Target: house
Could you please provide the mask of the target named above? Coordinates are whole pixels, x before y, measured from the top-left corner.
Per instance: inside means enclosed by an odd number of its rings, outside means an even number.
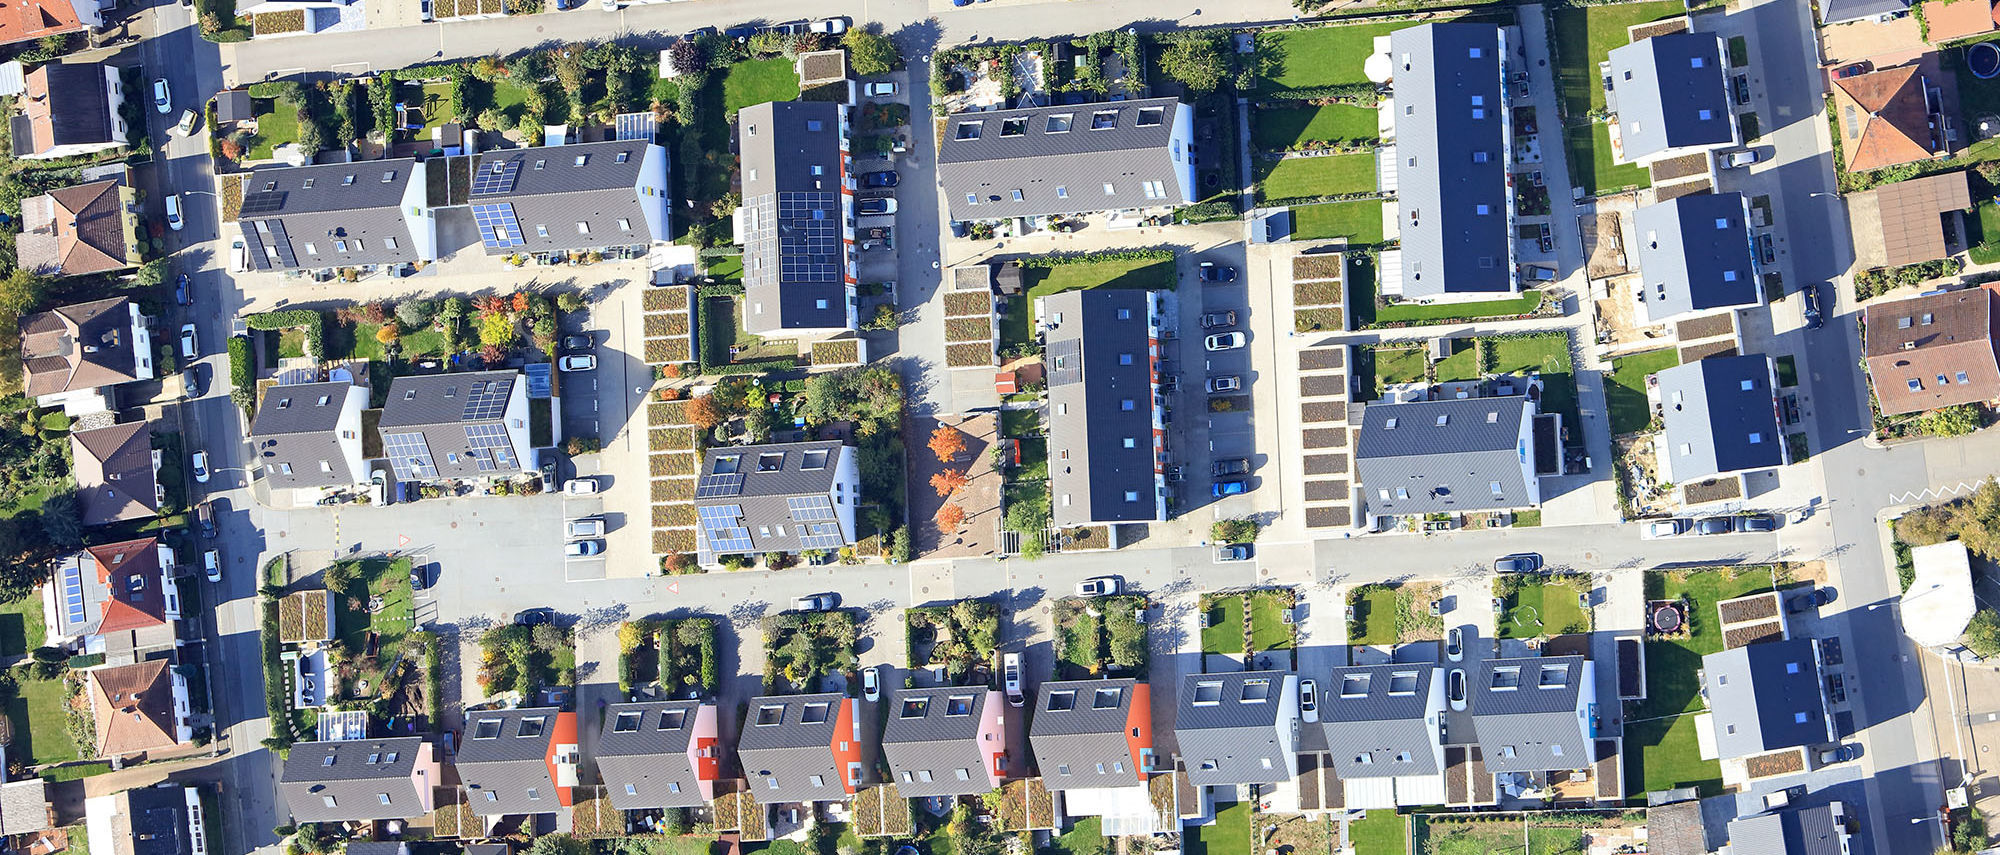
[[[95,756],[106,759],[168,749],[193,741],[193,729],[190,723],[190,701],[186,677],[172,669],[171,662],[163,658],[127,664],[94,668],[84,672],[86,695],[95,727]]]
[[[1468,698],[1477,738],[1487,769],[1494,773],[1589,769],[1593,762],[1595,702],[1594,663],[1580,656],[1492,658],[1480,664],[1473,675]]]
[[[314,491],[329,487],[341,487],[362,483],[370,477],[362,453],[361,415],[368,403],[368,390],[349,381],[335,381],[272,386],[266,389],[252,425],[251,439],[255,464],[262,468],[269,488]]]
[[[359,739],[294,743],[282,769],[279,787],[295,822],[365,822],[396,819],[411,819],[426,816],[434,809],[433,792],[442,782],[440,759],[432,745],[420,736],[383,739]]]
[[[1823,805],[1761,813],[1732,820],[1727,823],[1728,843],[1717,851],[1722,855],[1841,855],[1850,851],[1850,826],[1855,820],[1843,802],[1836,800]]]
[[[1845,77],[1834,76],[1831,96],[1839,130],[1838,147],[1844,157],[1846,171],[1862,172],[1949,155],[1950,146],[1946,133],[1947,118],[1942,113],[1942,93],[1923,64],[1912,64]]]
[[[1059,527],[1112,523],[1158,521],[1166,518],[1164,406],[1160,395],[1157,356],[1160,333],[1160,297],[1149,290],[1087,289],[1045,296],[1038,315],[1043,326],[1047,374],[1052,523]]]
[[[695,492],[698,561],[711,564],[721,554],[753,554],[821,549],[834,550],[856,543],[855,507],[861,502],[856,450],[835,440],[743,446],[722,446],[705,450]]]
[[[1647,37],[1609,51],[1607,97],[1615,114],[1617,162],[1647,165],[1660,161],[1740,145],[1742,140],[1726,81],[1727,58],[1721,36],[1686,30]]]
[[[1815,641],[1803,637],[1754,643],[1704,656],[1701,673],[1702,691],[1710,711],[1715,750],[1724,759],[1741,758],[1783,749],[1836,741],[1833,717],[1829,715],[1821,689],[1819,654]]]
[[[1864,337],[1867,371],[1881,414],[1898,415],[1962,404],[1978,403],[2000,398],[2000,351],[1995,342],[1996,292],[1981,287],[1869,304],[1865,310]]]
[[[622,810],[698,807],[713,801],[720,772],[722,747],[719,741],[717,711],[714,703],[692,700],[673,700],[613,704],[607,709],[593,754],[605,791],[615,808]]]
[[[1175,734],[1188,782],[1195,787],[1267,784],[1290,780],[1295,776],[1300,726],[1296,675],[1283,671],[1252,671],[1218,674],[1187,674],[1182,677],[1175,716]]]
[[[1362,429],[1355,446],[1355,465],[1371,515],[1394,516],[1538,507],[1542,498],[1535,472],[1534,401],[1517,396],[1367,404],[1363,412]]]
[[[1389,37],[1395,103],[1386,110],[1393,127],[1394,150],[1384,150],[1384,160],[1391,165],[1395,198],[1391,206],[1402,249],[1384,254],[1381,270],[1382,293],[1409,300],[1438,301],[1499,298],[1519,291],[1514,261],[1511,121],[1508,90],[1504,84],[1513,50],[1507,30],[1493,24],[1442,23],[1415,26],[1395,31]]]
[[[126,96],[117,67],[102,64],[51,62],[39,66],[26,74],[24,91],[17,99],[19,112],[10,119],[12,151],[16,158],[42,160],[87,154],[128,145],[128,131],[121,113]]]
[[[1445,679],[1443,669],[1429,665],[1399,664],[1334,668],[1318,693],[1316,711],[1329,755],[1345,793],[1342,804],[1353,810],[1445,803],[1443,725],[1445,703]]]
[[[25,391],[43,408],[60,406],[73,416],[111,409],[107,394],[97,390],[129,382],[152,379],[155,375],[153,346],[146,319],[137,302],[119,297],[65,306],[23,317],[19,322]]]
[[[1821,24],[1827,25],[1868,20],[1885,21],[1908,14],[1910,3],[1905,0],[1831,0],[1820,7]]]
[[[1002,721],[1006,705],[1000,692],[978,687],[902,688],[892,692],[881,744],[899,793],[907,798],[949,797],[977,795],[997,790],[1007,769],[1007,743]]]
[[[491,821],[502,816],[556,813],[573,805],[573,788],[578,785],[577,766],[580,761],[575,713],[552,707],[539,707],[504,710],[488,710],[467,714],[464,730],[466,737],[458,747],[454,763],[466,790],[467,806],[472,813]]]
[[[954,114],[946,118],[937,157],[938,173],[952,221],[976,221],[1174,207],[1196,202],[1193,108],[1172,97],[1115,102],[1057,105]]]
[[[1779,419],[1775,367],[1769,356],[1760,354],[1710,357],[1663,370],[1654,375],[1664,428],[1663,441],[1655,444],[1661,479],[1669,483],[1692,483],[1719,475],[1734,475],[1789,464],[1789,454]]]
[[[439,256],[435,215],[428,203],[426,162],[400,158],[346,163],[259,169],[242,178],[237,223],[246,244],[248,265],[257,272],[321,270],[342,267],[369,267],[433,261]]]
[[[1638,208],[1632,215],[1640,270],[1638,309],[1647,324],[1662,324],[1701,312],[1762,306],[1764,302],[1759,266],[1753,253],[1748,201],[1741,193],[1732,192],[1685,195]]]
[[[120,665],[164,655],[176,647],[175,622],[182,617],[180,596],[173,573],[174,555],[170,548],[151,537],[142,539],[87,547],[58,561],[49,584],[43,586],[44,611],[48,618],[50,642],[74,646],[84,653],[104,653],[107,663]]]
[[[26,0],[0,8],[0,45],[11,45],[38,40],[50,36],[63,36],[97,29],[103,26],[99,3],[95,0]]]
[[[1040,684],[1028,735],[1044,783],[1049,790],[1062,792],[1073,801],[1081,791],[1136,788],[1145,783],[1153,762],[1150,686],[1134,679],[1048,681]]]
[[[164,497],[157,476],[161,463],[160,454],[151,447],[151,423],[131,422],[97,429],[75,431],[69,436],[81,519],[85,526],[105,525],[112,522],[156,516]]]
[[[1859,270],[1903,266],[1946,258],[1967,249],[1967,213],[1973,209],[1967,171],[1957,170],[1886,184],[1869,191],[1848,195]]]
[[[136,192],[121,179],[108,179],[61,188],[22,200],[22,231],[17,238],[17,251],[20,265],[43,276],[56,277],[108,273],[136,267],[142,260]]]
[[[847,800],[867,783],[872,754],[857,699],[834,693],[789,696],[764,696],[751,699],[737,746],[738,763],[758,805]]]
[[[497,150],[476,155],[470,195],[471,211],[487,255],[573,251],[623,251],[627,257],[641,257],[653,243],[668,241],[667,157],[662,147],[643,140],[613,140],[558,146]]]
[[[30,777],[22,780],[0,783],[0,834],[9,837],[34,834],[55,828],[56,815],[48,795],[48,780],[38,777]],[[0,781],[5,781],[6,773],[0,773]],[[23,851],[23,847],[17,847],[16,851]]]
[[[477,372],[397,377],[393,380],[378,425],[384,450],[398,480],[406,481],[465,478],[506,478],[531,469],[526,387],[517,371],[483,371]]]
[[[742,246],[744,296],[741,318],[745,329],[753,333],[799,335],[830,334],[853,329],[857,323],[857,269],[854,257],[854,179],[848,172],[848,123],[844,106],[827,102],[769,102],[742,108],[737,117],[743,202],[734,215],[735,242]]]
[[[92,855],[207,855],[219,841],[209,841],[204,820],[205,806],[196,787],[162,783],[149,787],[133,788],[85,799],[86,830]]]

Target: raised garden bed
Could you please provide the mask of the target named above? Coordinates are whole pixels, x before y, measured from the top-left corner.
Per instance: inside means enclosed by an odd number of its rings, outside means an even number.
[[[944,295],[946,318],[989,315],[992,311],[992,296],[984,292],[949,292]]]
[[[1805,771],[1803,751],[1795,748],[1769,754],[1751,757],[1745,760],[1746,774],[1753,779],[1800,772]]]
[[[1731,624],[1775,617],[1778,613],[1778,598],[1767,595],[1759,595],[1753,598],[1728,601],[1718,605],[1719,614],[1724,624]]]
[[[990,341],[947,344],[946,359],[948,368],[988,366],[993,364],[993,350]]]
[[[1760,642],[1778,640],[1782,633],[1780,625],[1776,623],[1764,623],[1746,627],[1735,628],[1726,631],[1724,640],[1727,647],[1732,649]]]

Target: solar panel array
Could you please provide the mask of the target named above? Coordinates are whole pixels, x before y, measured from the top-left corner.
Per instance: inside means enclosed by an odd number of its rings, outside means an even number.
[[[462,412],[461,419],[465,421],[488,420],[501,418],[506,409],[511,383],[503,381],[491,381],[481,380],[473,383]]]
[[[786,499],[792,520],[800,522],[827,521],[836,519],[830,500],[823,495],[789,497]]]
[[[837,203],[837,194],[829,192],[784,192],[778,194],[777,207],[779,251],[783,281],[825,282],[842,280],[843,272],[838,260],[843,227]]]
[[[256,228],[249,227],[239,230],[245,240],[248,259],[249,263],[258,270],[270,270],[270,260],[265,250],[262,237]]]
[[[420,479],[436,477],[438,472],[424,436],[421,432],[384,433],[382,437],[386,456],[400,479]]]
[[[801,546],[806,549],[836,549],[845,545],[838,523],[824,522],[803,526],[800,534]]]
[[[471,196],[480,196],[504,194],[513,191],[522,161],[514,159],[481,164],[474,177]]]
[[[471,209],[483,243],[488,249],[504,249],[522,246],[525,242],[514,208],[510,203],[472,204]]]
[[[697,506],[698,517],[711,551],[720,553],[745,552],[754,548],[748,528],[738,525],[743,513],[739,505]]]
[[[499,424],[476,424],[464,426],[470,448],[480,471],[493,471],[496,467],[512,469],[518,468],[514,461],[512,447],[506,428]]]
[[[651,142],[658,134],[659,122],[655,115],[649,112],[617,114],[614,119],[615,136],[618,141],[634,141]]]
[[[744,474],[740,472],[713,473],[702,476],[698,482],[695,495],[696,499],[712,498],[739,495],[744,484]]]
[[[247,217],[275,213],[283,209],[288,195],[286,192],[274,191],[244,192],[239,211],[239,217]]]
[[[84,598],[81,563],[71,563],[64,566],[61,578],[63,606],[66,619],[74,626],[83,624],[87,617]]]

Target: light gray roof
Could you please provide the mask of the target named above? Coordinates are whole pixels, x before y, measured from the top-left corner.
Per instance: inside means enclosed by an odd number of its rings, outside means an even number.
[[[378,425],[386,455],[400,480],[488,476],[523,470],[526,465],[526,449],[514,448],[510,439],[493,446],[490,440],[513,427],[503,417],[521,376],[517,371],[506,370],[395,377]],[[480,455],[492,454],[493,466],[481,467]],[[475,449],[472,437],[477,432],[487,444]],[[417,450],[427,454],[428,464],[415,463]]]
[[[1056,681],[1040,683],[1028,734],[1044,784],[1051,790],[1136,786],[1144,782],[1144,775],[1125,728],[1133,725],[1136,702],[1150,708],[1150,687],[1131,679]]]
[[[550,813],[559,810],[560,804],[550,770],[551,742],[561,710],[551,707],[476,712],[468,715],[454,762],[467,791],[469,810],[480,816]]]
[[[1588,768],[1593,762],[1591,740],[1576,712],[1580,701],[1589,701],[1583,687],[1587,660],[1580,656],[1486,659],[1471,676],[1468,694],[1478,740],[1487,768],[1494,772],[1569,770]]]
[[[1298,727],[1296,689],[1287,692],[1286,680],[1293,675],[1285,671],[1257,671],[1216,674],[1185,674],[1180,683],[1175,720],[1175,735],[1189,782],[1196,786],[1272,783],[1291,779],[1295,772],[1295,751]]]
[[[1041,317],[1047,326],[1044,362],[1048,369],[1050,475],[1054,525],[1064,526],[1103,522],[1154,521],[1162,518],[1160,493],[1164,485],[1154,435],[1157,389],[1152,358],[1150,323],[1156,297],[1145,291],[1102,288],[1066,292],[1045,297]]]
[[[1651,37],[1610,50],[1608,58],[1623,152],[1627,160],[1635,160],[1682,147],[1730,145],[1736,140],[1732,111],[1725,83],[1725,62],[1721,38],[1713,33],[1684,31]]]
[[[986,773],[990,752],[1004,750],[1004,746],[980,744],[978,740],[982,718],[989,704],[1003,704],[999,693],[981,687],[900,688],[891,693],[883,735],[883,750],[901,795],[913,798],[980,794],[991,790]]]
[[[840,106],[829,102],[773,102],[744,107],[738,114],[738,139],[741,161],[744,243],[745,328],[757,333],[796,329],[845,328],[848,324],[846,302],[852,246],[843,238],[849,206],[842,200],[846,184],[846,145]]]
[[[1702,664],[1717,752],[1724,758],[1735,758],[1781,749],[1832,741],[1831,724],[1821,693],[1813,640],[1803,638],[1761,642],[1704,656]]]
[[[356,387],[348,381],[273,386],[266,390],[253,424],[251,440],[256,457],[263,466],[270,486],[278,488],[304,488],[356,484],[366,475],[349,471],[336,429]],[[352,404],[357,410],[366,404],[359,396],[353,396]]]
[[[408,158],[256,170],[242,180],[243,198],[238,217],[252,267],[261,271],[419,261],[419,252],[401,204],[414,176],[424,167]],[[275,260],[266,251],[266,247],[276,252]]]
[[[52,808],[47,795],[48,781],[35,777],[0,784],[0,834],[11,835],[28,834],[53,828]]]
[[[491,151],[477,155],[473,191],[482,187],[478,176],[490,173],[485,193],[473,192],[469,204],[505,203],[513,206],[523,246],[484,246],[487,254],[588,249],[649,243],[652,239],[647,208],[648,198],[642,198],[642,171],[650,155],[664,164],[664,151],[647,141],[627,140]],[[511,183],[503,179],[508,170],[514,174]]]
[[[695,504],[702,519],[697,529],[698,545],[703,554],[730,553],[794,552],[809,548],[837,548],[852,542],[840,523],[838,509],[858,499],[845,486],[835,491],[842,459],[854,451],[837,440],[709,448],[704,454],[697,484]]]
[[[412,777],[424,743],[421,737],[295,743],[282,769],[280,789],[296,822],[338,822],[412,818],[426,814],[430,793],[418,791]],[[426,781],[424,787],[438,786],[439,781]]]
[[[1130,101],[1064,105],[954,114],[948,118],[939,142],[938,173],[953,220],[981,220],[1188,204],[1193,187],[1182,187],[1182,158],[1190,156],[1174,140],[1177,123],[1190,122],[1189,107],[1173,97]],[[1145,185],[1156,182],[1155,192],[1149,196]]]
[[[1335,668],[1318,687],[1318,718],[1336,769],[1342,779],[1438,774],[1436,746],[1442,741],[1437,718],[1441,710],[1432,707],[1433,689],[1444,677],[1441,668],[1410,664]]]
[[[1849,848],[1841,843],[1846,831],[1836,821],[1833,804],[1742,816],[1729,822],[1727,827],[1730,851],[1736,855],[1847,855]]]
[[[1821,21],[1825,24],[1834,24],[1871,18],[1881,15],[1907,12],[1910,4],[1901,0],[1828,0],[1820,6]]]
[[[1365,406],[1362,430],[1356,442],[1355,464],[1371,513],[1394,515],[1528,507],[1534,503],[1527,479],[1534,456],[1532,431],[1523,432],[1523,425],[1533,416],[1534,406],[1524,395],[1399,403],[1370,403]]]
[[[593,754],[602,781],[615,808],[622,810],[674,807],[695,807],[704,803],[699,773],[689,761],[689,749],[699,715],[705,703],[694,699],[613,704],[607,709]],[[713,751],[719,752],[720,746],[710,746]]]
[[[841,800],[848,797],[845,789],[846,771],[838,764],[834,746],[860,739],[859,722],[852,722],[845,733],[838,725],[851,700],[838,692],[792,696],[761,696],[749,700],[737,748],[738,762],[758,803]]]
[[[1747,202],[1741,193],[1689,194],[1636,209],[1632,219],[1638,240],[1643,308],[1647,318],[1656,323],[1684,313],[1761,304],[1762,293],[1750,243]]]
[[[1514,238],[1507,184],[1511,142],[1506,126],[1507,94],[1502,84],[1505,45],[1498,25],[1475,23],[1439,23],[1408,27],[1389,34],[1393,68],[1396,173],[1403,295],[1412,299],[1462,293],[1507,293],[1516,289],[1512,256]]]
[[[1720,474],[1765,468],[1785,464],[1784,439],[1777,420],[1771,358],[1762,354],[1707,358],[1660,371],[1656,375],[1658,392],[1662,405],[1666,447],[1664,451],[1670,461],[1672,478],[1683,483]]]

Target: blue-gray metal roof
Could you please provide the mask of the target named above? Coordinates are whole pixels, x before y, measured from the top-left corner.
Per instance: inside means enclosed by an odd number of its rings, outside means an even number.
[[[673,807],[695,807],[704,803],[698,772],[689,761],[688,752],[704,702],[693,699],[613,704],[608,706],[593,754],[608,796],[619,810]]]
[[[988,752],[1000,747],[979,744],[980,722],[988,704],[1003,704],[999,693],[980,687],[900,688],[891,693],[883,735],[883,750],[902,796],[914,798],[979,794],[991,790],[985,770]]]
[[[419,254],[402,203],[414,179],[426,166],[408,158],[255,170],[243,177],[238,222],[246,240],[249,263],[257,270],[327,267],[419,261]]]
[[[1467,694],[1478,742],[1488,769],[1497,772],[1587,769],[1593,761],[1591,736],[1578,716],[1578,704],[1588,704],[1593,690],[1584,686],[1588,661],[1580,656],[1487,659],[1473,672]]]
[[[1820,5],[1821,20],[1823,24],[1833,24],[1861,20],[1878,16],[1907,12],[1910,4],[1904,0],[1828,0]]]
[[[479,711],[466,716],[463,739],[458,745],[455,764],[467,791],[469,810],[478,816],[553,813],[561,808],[547,758],[561,709],[551,707]]]
[[[1183,675],[1177,699],[1174,731],[1189,782],[1197,786],[1272,783],[1293,778],[1299,721],[1295,688],[1286,685],[1292,674],[1286,670]]]
[[[360,409],[366,406],[365,395],[352,395],[357,388],[351,382],[328,382],[273,386],[266,390],[251,431],[253,454],[263,466],[271,487],[306,488],[355,484],[368,476],[349,471],[337,428],[351,401],[358,420]]]
[[[843,707],[851,702],[846,696],[834,692],[809,695],[755,697],[748,703],[737,747],[739,764],[758,803],[846,799],[843,783],[846,772],[838,766],[833,747],[837,741],[858,739],[858,733],[840,733],[837,724]]]
[[[649,243],[652,239],[646,201],[640,196],[644,169],[650,155],[665,163],[664,150],[652,144],[650,136],[642,140],[619,140],[483,152],[475,157],[472,204],[504,202],[512,206],[521,230],[519,246],[485,247],[487,254],[589,249]],[[497,171],[500,176],[513,175],[510,182],[482,185],[479,177]],[[500,189],[479,193],[482,186]]]
[[[1355,464],[1371,514],[1404,514],[1529,507],[1534,503],[1528,480],[1534,462],[1532,432],[1524,429],[1535,410],[1525,395],[1395,403],[1369,403],[1364,409],[1362,431],[1356,443]]]
[[[1437,747],[1441,739],[1433,690],[1444,677],[1440,668],[1411,664],[1335,668],[1317,687],[1317,715],[1335,768],[1342,779],[1438,774]]]
[[[833,549],[848,544],[848,533],[840,528],[840,506],[859,499],[844,487],[836,489],[845,456],[855,453],[838,440],[713,447],[704,452],[693,498],[700,518],[697,534],[703,554],[756,553],[822,548]]]
[[[1049,790],[1136,786],[1143,782],[1125,730],[1141,685],[1132,679],[1053,681],[1041,683],[1034,704],[1028,735],[1038,768]]]
[[[961,113],[949,117],[939,139],[938,173],[953,220],[981,220],[1165,206],[1192,202],[1180,179],[1182,159],[1189,156],[1174,139],[1177,124],[1189,120],[1183,112],[1192,109],[1173,97],[1129,101],[1063,105]],[[1164,193],[1147,193],[1148,183],[1164,188]]]
[[[1147,291],[1099,288],[1048,295],[1040,315],[1047,327],[1044,358],[1049,396],[1049,461],[1053,521],[1059,526],[1105,523],[1160,520],[1159,491],[1162,485],[1154,447],[1155,377],[1152,364],[1150,323],[1156,298]]]
[[[1787,640],[1761,642],[1704,656],[1702,663],[1717,752],[1723,757],[1731,758],[1830,741],[1828,716],[1821,693],[1813,640],[1796,638]]]
[[[1777,418],[1772,364],[1769,357],[1761,354],[1707,358],[1660,371],[1656,376],[1663,415],[1667,458],[1673,479],[1683,483],[1715,475],[1784,465],[1785,457],[1783,438]]]
[[[1674,149],[1693,146],[1720,146],[1735,143],[1736,133],[1726,81],[1722,38],[1712,33],[1681,32],[1659,35],[1613,49],[1608,56],[1616,101],[1621,143],[1626,160],[1636,160]]]
[[[1512,261],[1513,235],[1507,171],[1511,155],[1502,65],[1507,46],[1497,24],[1441,23],[1404,28],[1390,34],[1393,74],[1399,238],[1401,243],[1403,295],[1412,299],[1446,294],[1511,292],[1517,288]]]
[[[416,765],[423,748],[421,737],[310,742],[295,744],[283,766],[279,787],[296,822],[333,822],[412,818],[428,814],[429,789],[443,782],[432,780],[413,783]]]
[[[1762,301],[1762,290],[1752,252],[1747,201],[1740,192],[1692,194],[1638,208],[1634,214],[1634,227],[1639,246],[1642,311],[1655,324],[1686,313],[1736,307],[1758,306]]]

